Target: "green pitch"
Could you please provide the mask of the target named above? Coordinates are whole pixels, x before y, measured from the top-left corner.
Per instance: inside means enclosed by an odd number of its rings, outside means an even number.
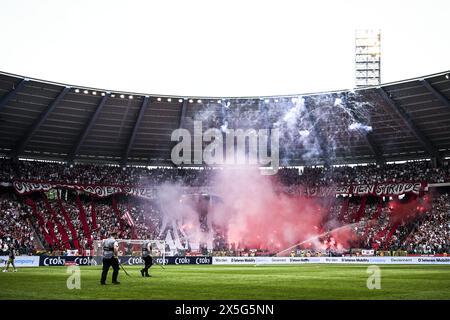
[[[108,276],[108,285],[100,286],[99,282],[101,267],[81,267],[81,289],[67,289],[67,267],[54,267],[22,268],[16,273],[0,273],[0,299],[172,299],[324,299],[450,299],[450,266],[403,266],[397,265],[381,266],[381,290],[369,290],[366,286],[368,276],[365,265],[312,265],[290,266],[186,266],[166,266],[164,271],[159,265],[151,268],[152,278],[142,278],[139,272],[139,267],[125,267],[132,277],[127,277],[121,269],[119,276],[120,286],[111,285],[111,270]]]

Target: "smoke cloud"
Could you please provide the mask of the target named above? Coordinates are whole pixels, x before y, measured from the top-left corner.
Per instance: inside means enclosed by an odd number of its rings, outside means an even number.
[[[275,178],[261,175],[258,168],[247,166],[243,168],[229,168],[217,169],[208,187],[203,187],[205,193],[216,196],[221,201],[213,201],[208,208],[207,223],[200,223],[199,202],[201,190],[193,191],[194,195],[186,196],[186,190],[181,185],[171,184],[162,185],[158,196],[163,215],[161,236],[165,237],[169,232],[171,241],[183,245],[203,242],[212,245],[216,227],[224,232],[228,242],[242,248],[280,250],[301,242],[316,248],[324,248],[318,236],[326,230],[335,229],[331,234],[332,240],[341,245],[354,238],[354,233],[351,225],[343,227],[342,222],[335,220],[328,221],[328,206],[315,199],[290,195],[281,191]],[[306,163],[316,163],[318,159],[325,157],[332,162],[338,147],[351,144],[355,137],[371,133],[370,116],[376,108],[353,92],[347,95],[319,95],[308,101],[299,96],[274,102],[270,99],[221,101],[216,103],[206,103],[188,118],[185,122],[188,128],[194,120],[202,120],[204,129],[217,128],[224,132],[230,129],[245,129],[276,128],[280,129],[280,152],[282,164],[289,165],[290,159],[302,159]],[[320,225],[327,222],[325,230]]]
[[[163,217],[161,232],[163,237],[170,233],[169,240],[182,245],[186,242],[197,247],[199,243],[212,244],[215,229],[219,229],[224,232],[229,244],[233,244],[237,247],[251,249],[267,249],[275,252],[319,234],[320,225],[325,213],[315,199],[289,195],[280,191],[278,183],[271,177],[262,175],[257,167],[216,169],[212,183],[213,187],[209,189],[210,194],[221,201],[213,201],[208,205],[207,222],[207,228],[201,226],[200,219],[201,214],[199,204],[202,200],[202,195],[198,194],[187,196],[183,194],[183,186],[166,184],[161,186],[158,195]]]
[[[371,132],[372,130],[372,126],[370,126],[364,125],[360,123],[354,122],[355,123],[350,124],[348,128],[351,131],[360,131]]]

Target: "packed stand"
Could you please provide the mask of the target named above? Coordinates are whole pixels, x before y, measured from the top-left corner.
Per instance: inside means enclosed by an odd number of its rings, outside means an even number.
[[[22,254],[29,255],[35,252],[34,236],[35,237],[33,228],[30,222],[30,211],[26,206],[17,201],[14,196],[2,195],[0,199],[0,255],[4,255],[13,244],[15,250]]]
[[[430,209],[416,219],[407,223],[405,228],[399,229],[394,242],[391,246],[392,249],[405,250],[412,254],[441,254],[450,252],[450,199],[448,193],[437,196],[433,201],[433,204]]]
[[[13,161],[9,159],[0,159],[0,184],[19,180],[55,182],[65,183],[107,185],[129,185],[156,186],[167,182],[190,186],[206,186],[212,184],[215,170],[210,168],[186,168],[113,166],[115,165],[68,164],[52,162],[30,161]],[[430,183],[450,182],[450,167],[447,160],[440,168],[432,168],[430,161],[413,161],[400,164],[395,164],[356,166],[317,167],[291,168],[280,168],[275,178],[285,186],[324,186],[344,184],[370,184],[384,182],[395,182],[426,181]]]

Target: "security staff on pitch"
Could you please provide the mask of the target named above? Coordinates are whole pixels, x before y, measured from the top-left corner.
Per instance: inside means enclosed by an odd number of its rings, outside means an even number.
[[[119,248],[118,243],[115,239],[115,234],[112,233],[108,239],[104,240],[103,247],[103,268],[101,278],[101,285],[105,285],[108,272],[110,267],[114,268],[113,269],[112,278],[112,284],[121,284],[117,280],[118,275],[119,271],[118,250]]]
[[[11,243],[9,254],[9,258],[7,262],[7,264],[3,271],[4,272],[8,272],[9,268],[10,263],[13,267],[14,272],[17,272],[17,270],[14,263],[15,257],[15,249],[13,245]]]
[[[141,271],[141,275],[144,277],[151,277],[148,272],[148,270],[152,265],[152,259],[151,255],[152,249],[151,242],[147,240],[142,244],[142,260],[143,258],[145,264],[143,269]]]

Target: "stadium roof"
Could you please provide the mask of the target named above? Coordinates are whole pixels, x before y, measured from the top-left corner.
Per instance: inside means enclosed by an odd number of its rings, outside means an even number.
[[[0,154],[4,156],[65,161],[81,161],[157,165],[169,164],[171,149],[174,144],[170,138],[172,131],[182,127],[192,131],[194,120],[207,118],[208,123],[217,125],[224,116],[224,102],[228,101],[227,112],[252,113],[261,119],[264,112],[271,115],[281,109],[281,105],[293,97],[302,96],[312,114],[325,104],[329,105],[331,111],[326,122],[319,114],[313,121],[319,142],[324,150],[333,145],[333,160],[335,164],[432,158],[440,159],[450,155],[450,71],[378,86],[357,89],[358,96],[352,98],[354,91],[340,91],[277,97],[243,97],[239,98],[213,97],[180,97],[120,92],[49,82],[0,72]],[[372,129],[367,135],[348,131],[347,112],[340,108],[332,108],[337,98],[342,99],[344,104],[369,103],[374,106],[370,111],[365,124]],[[281,156],[289,165],[320,164],[331,158],[325,151],[308,162],[303,155],[308,152],[306,145],[296,145],[294,150],[281,149]],[[243,120],[233,125],[241,127],[256,125],[250,121],[243,121],[244,117],[239,116],[232,118]]]

